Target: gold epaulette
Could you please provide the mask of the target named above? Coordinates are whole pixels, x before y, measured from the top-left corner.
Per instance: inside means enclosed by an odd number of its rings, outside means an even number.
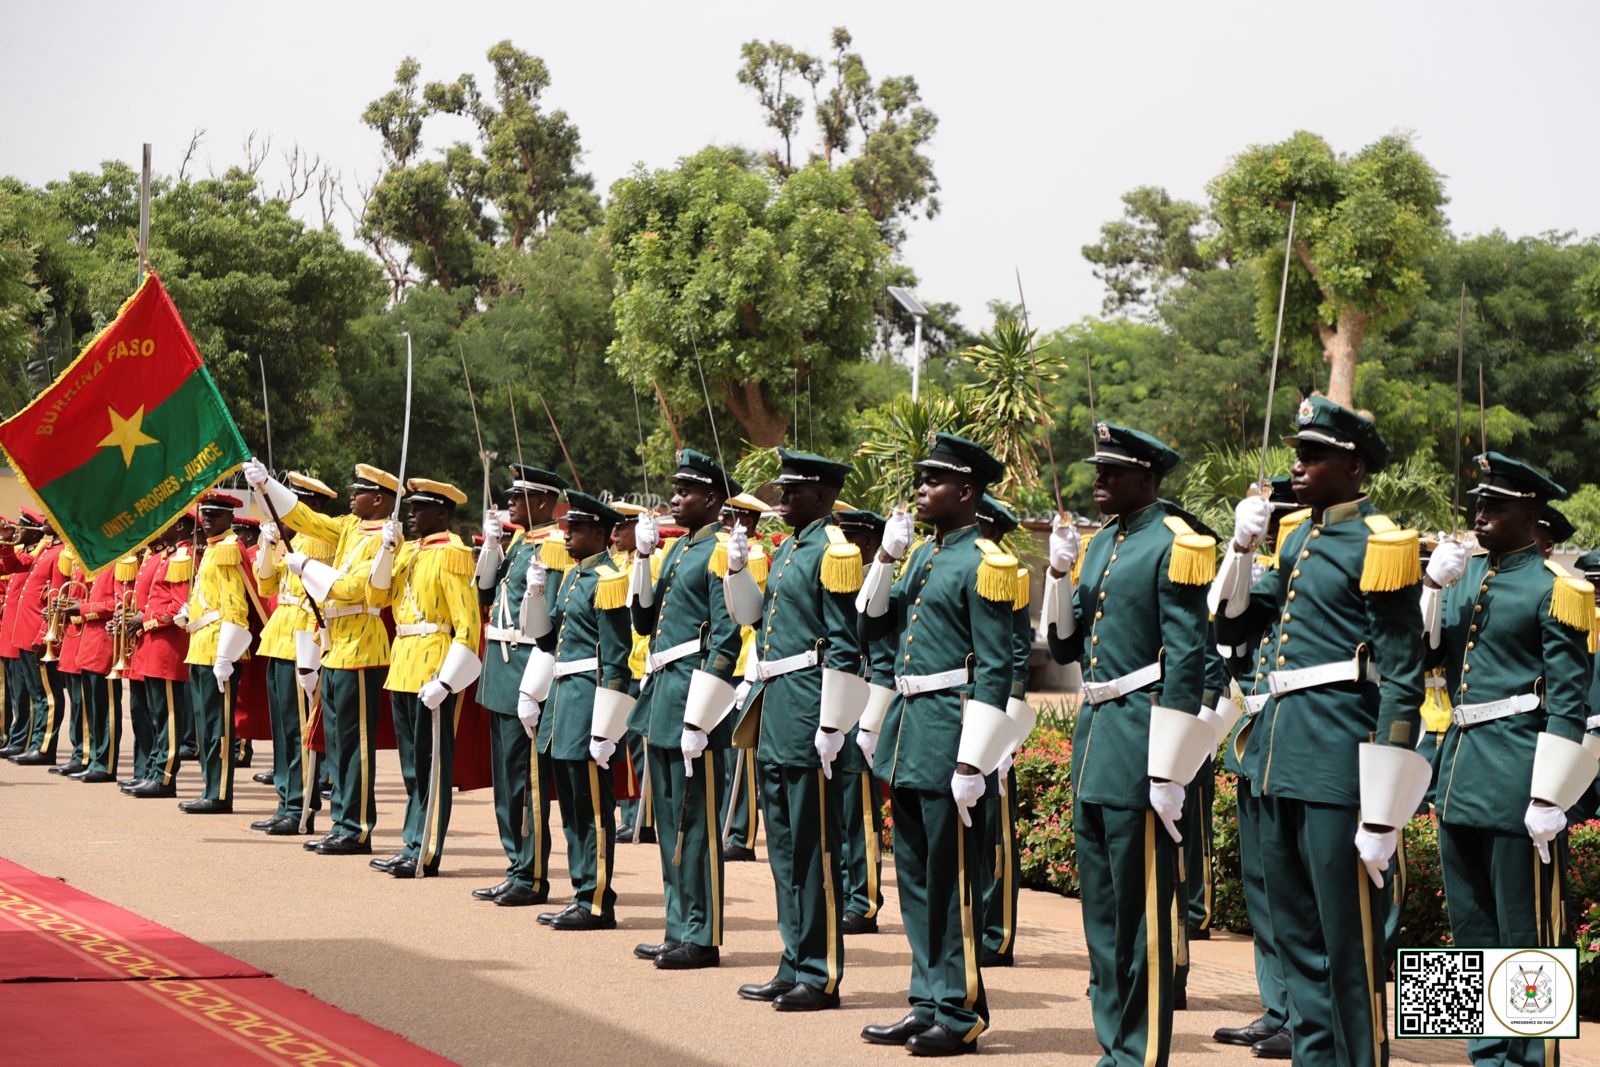
[[[182,544],[174,551],[168,562],[164,580],[170,583],[188,582],[193,578],[194,570],[193,556],[188,544]]]
[[[730,535],[726,530],[719,530],[714,534],[715,544],[712,553],[708,561],[708,571],[721,579],[727,576],[727,566],[726,545]]]
[[[1594,599],[1594,586],[1585,579],[1570,576],[1557,564],[1546,560],[1545,567],[1554,575],[1550,609],[1550,615],[1565,625],[1585,633],[1593,644],[1597,616]]]
[[[563,539],[559,536],[546,536],[538,542],[538,552],[541,563],[550,571],[565,572],[575,566],[577,562],[567,550]],[[558,535],[560,530],[552,530],[552,534]]]
[[[119,582],[129,582],[137,580],[139,568],[139,558],[135,555],[130,555],[122,558],[117,561],[114,575],[114,579]]]
[[[831,524],[824,527],[829,543],[825,550],[819,571],[821,583],[826,590],[835,594],[855,593],[860,589],[864,578],[864,569],[859,546],[853,544],[837,526]]]
[[[332,563],[336,550],[336,544],[305,534],[297,534],[292,541],[294,550],[304,555],[309,559],[325,563]]]
[[[57,559],[57,568],[60,575],[65,578],[71,578],[73,567],[77,561],[75,553],[70,548],[62,550]]]
[[[607,564],[600,564],[596,569],[599,579],[596,586],[594,602],[596,608],[603,611],[613,610],[624,607],[627,601],[628,579],[627,573]]]
[[[1216,575],[1216,538],[1195,532],[1182,517],[1169,514],[1164,520],[1164,525],[1174,536],[1168,568],[1168,580],[1175,584],[1190,585],[1209,585]]]
[[[1026,567],[1019,565],[1016,572],[1016,580],[1017,584],[1016,595],[1013,602],[1013,611],[1027,610],[1030,600],[1030,583]]]
[[[1277,530],[1271,564],[1275,569],[1280,565],[1282,547],[1291,533],[1310,518],[1312,514],[1312,509],[1307,507],[1290,512],[1281,519]]]
[[[975,544],[984,557],[977,570],[976,591],[986,600],[1011,603],[1015,601],[1016,595],[1017,571],[1020,562],[1013,556],[1002,551],[997,544],[987,538],[978,538]]]
[[[1074,586],[1078,584],[1089,544],[1100,531],[1097,530],[1086,534],[1081,537],[1078,557],[1074,561],[1069,575]]]
[[[441,568],[445,573],[455,576],[468,576],[474,574],[475,564],[472,549],[458,540],[438,545],[438,550],[443,552]]]
[[[1420,561],[1420,536],[1417,530],[1399,528],[1388,516],[1381,515],[1369,515],[1363,520],[1371,532],[1368,541],[1359,588],[1364,592],[1391,592],[1419,583],[1422,576]]]
[[[770,573],[771,557],[758,542],[750,542],[750,557],[747,564],[747,568],[757,583],[763,590]]]
[[[241,564],[243,560],[242,548],[236,538],[230,538],[206,547],[206,555],[212,559],[217,567],[235,567]]]

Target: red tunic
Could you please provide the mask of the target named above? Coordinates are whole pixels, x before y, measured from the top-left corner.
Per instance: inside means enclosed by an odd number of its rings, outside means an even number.
[[[81,609],[84,620],[78,641],[77,658],[79,669],[104,675],[109,673],[113,660],[112,640],[108,628],[108,623],[115,608],[117,599],[125,584],[115,581],[115,564],[100,573],[92,583],[89,596]]]
[[[4,604],[0,609],[0,658],[12,659],[19,658],[20,650],[11,639],[11,619],[21,601],[27,577],[27,566],[21,566],[18,570],[8,574],[0,575],[0,592],[3,592]]]
[[[188,668],[184,661],[188,650],[188,633],[171,622],[173,617],[184,605],[188,596],[187,581],[166,581],[167,567],[171,561],[172,551],[151,554],[141,569],[139,581],[143,584],[148,576],[148,586],[140,602],[145,621],[145,633],[138,641],[133,660],[134,668],[140,678],[182,681],[188,678]]]
[[[62,580],[56,564],[64,546],[52,544],[34,555],[22,587],[22,594],[13,611],[8,610],[6,614],[10,625],[8,642],[23,650],[39,650],[43,630],[43,600],[46,589],[58,587]]]
[[[271,741],[272,735],[266,681],[267,657],[253,656],[236,665],[238,684],[235,700],[234,733],[240,739]],[[274,609],[276,598],[261,598],[255,568],[257,548],[241,545],[247,590],[252,606],[250,614],[250,629],[257,638]]]

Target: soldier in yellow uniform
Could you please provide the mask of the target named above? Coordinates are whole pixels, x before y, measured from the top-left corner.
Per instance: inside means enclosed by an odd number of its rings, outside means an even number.
[[[753,848],[758,822],[760,792],[755,761],[744,749],[736,749],[733,759],[726,762],[722,806],[727,813],[722,835],[724,861],[754,861],[757,857]],[[758,539],[757,526],[768,505],[752,494],[741,493],[729,499],[722,509],[721,520],[727,529],[743,528],[748,540],[748,570],[764,592],[770,567],[770,557]],[[735,667],[736,676],[745,679],[736,690],[736,700],[741,706],[751,687],[747,673],[753,660],[756,632],[755,626],[743,626],[741,630],[741,651]]]
[[[267,689],[273,739],[272,781],[278,800],[274,814],[250,825],[271,835],[294,835],[301,832],[302,816],[320,809],[314,758],[307,761],[306,731],[319,685],[321,651],[315,618],[301,578],[289,572],[278,549],[282,533],[270,522],[263,531],[254,566],[263,599],[276,597],[275,608],[262,633],[256,654],[268,660]],[[301,505],[325,515],[337,494],[320,480],[292,471],[285,478]],[[289,543],[290,550],[327,565],[333,563],[335,543],[298,532]],[[304,832],[315,832],[307,815]]]
[[[407,531],[411,539],[401,548],[398,524],[387,524],[380,550],[369,577],[368,604],[393,610],[395,639],[386,687],[392,694],[396,734],[407,798],[402,851],[388,866],[388,873],[401,878],[436,876],[451,812],[455,731],[459,721],[460,693],[477,679],[482,665],[478,658],[480,616],[474,583],[472,551],[448,528],[457,506],[465,502],[466,494],[451,484],[426,479],[409,479]]]
[[[203,788],[200,798],[179,803],[180,809],[193,814],[232,813],[233,760],[232,754],[236,663],[249,656],[249,596],[242,549],[232,531],[233,511],[241,505],[239,498],[211,490],[199,502],[200,525],[206,540],[181,621],[191,637],[186,662],[190,667],[187,693],[194,715]]]
[[[289,572],[301,578],[305,592],[319,602],[329,629],[328,647],[322,654],[320,688],[325,755],[331,771],[330,831],[325,837],[308,839],[305,848],[323,855],[371,854],[370,835],[376,823],[374,772],[378,716],[383,703],[381,686],[390,658],[389,638],[378,609],[366,603],[368,578],[380,545],[385,520],[393,511],[399,481],[394,475],[365,464],[357,464],[351,485],[350,514],[337,518],[321,514],[302,504],[291,489],[271,477],[260,460],[252,459],[242,468],[251,487],[264,493],[288,528],[335,544],[332,566],[291,551],[283,561]]]

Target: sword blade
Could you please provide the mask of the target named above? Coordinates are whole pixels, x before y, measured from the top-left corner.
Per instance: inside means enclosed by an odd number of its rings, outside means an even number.
[[[1265,411],[1261,450],[1259,456],[1256,486],[1260,487],[1264,483],[1267,450],[1269,446],[1276,381],[1280,358],[1282,330],[1286,301],[1287,284],[1290,262],[1293,252],[1293,238],[1298,202],[1292,202],[1280,286],[1280,298],[1277,312],[1274,343],[1269,378],[1269,386]]]
[[[413,355],[411,332],[407,331],[402,334],[406,340],[406,381],[402,448],[399,468],[397,473],[398,485],[395,504],[391,521],[399,521],[401,502],[405,494],[406,484],[405,475],[408,457],[410,428],[411,424],[413,373]]]

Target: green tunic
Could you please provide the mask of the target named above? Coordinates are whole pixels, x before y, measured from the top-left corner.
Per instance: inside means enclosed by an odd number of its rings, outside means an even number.
[[[539,541],[546,536],[560,536],[556,523],[548,523],[519,534],[497,570],[496,583],[490,590],[480,590],[480,599],[489,609],[486,626],[501,630],[516,630],[519,624],[521,607],[527,586],[529,566],[539,551]],[[533,645],[532,641],[513,642],[486,637],[482,670],[477,689],[477,702],[493,713],[515,717],[517,713],[518,689]],[[551,599],[560,579],[560,571],[554,571],[547,577],[546,598]]]
[[[587,761],[590,757],[589,748],[595,693],[598,687],[624,692],[632,678],[627,665],[631,647],[630,619],[623,595],[606,598],[597,595],[603,581],[620,595],[625,592],[626,576],[613,567],[608,556],[603,553],[585,559],[562,576],[550,610],[552,627],[544,643],[555,656],[558,671],[561,664],[590,659],[599,660],[595,668],[555,678],[541,715],[537,735],[538,750],[558,760]],[[617,605],[606,610],[599,606],[601,600]]]

